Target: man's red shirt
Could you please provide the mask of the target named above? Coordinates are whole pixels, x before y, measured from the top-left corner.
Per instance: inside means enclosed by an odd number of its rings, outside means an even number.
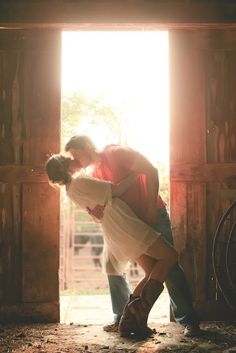
[[[93,176],[96,178],[110,181],[114,183],[117,183],[129,175],[131,171],[131,167],[134,161],[137,156],[138,152],[130,148],[126,147],[122,147],[118,145],[108,145],[103,151],[101,155],[102,159],[100,164],[94,168],[93,172]],[[144,220],[146,215],[148,194],[146,184],[146,177],[143,173],[133,182],[131,186],[120,198],[130,206],[133,211],[137,214],[137,216]],[[165,207],[165,204],[161,197],[158,194],[157,201],[157,207],[160,208]]]

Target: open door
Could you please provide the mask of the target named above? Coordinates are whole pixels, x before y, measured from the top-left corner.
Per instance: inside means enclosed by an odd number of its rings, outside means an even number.
[[[0,30],[0,171],[0,210],[1,214],[0,233],[0,322],[15,321],[34,321],[59,322],[59,282],[58,278],[59,258],[59,194],[48,185],[44,169],[44,163],[51,152],[58,152],[60,148],[60,75],[61,35],[60,31],[36,30]]]
[[[180,253],[180,261],[190,282],[195,306],[202,319],[225,319],[233,317],[234,313],[230,309],[223,297],[215,279],[212,263],[212,244],[217,225],[222,215],[235,197],[235,190],[236,162],[236,102],[235,98],[236,86],[236,31],[224,30],[208,30],[199,31],[178,30],[169,32],[170,88],[170,143],[171,215],[176,245]],[[223,240],[222,247],[227,246]]]

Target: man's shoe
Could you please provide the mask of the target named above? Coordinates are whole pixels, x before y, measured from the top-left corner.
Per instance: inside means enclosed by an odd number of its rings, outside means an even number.
[[[119,325],[119,321],[115,321],[115,322],[108,324],[104,326],[103,325],[103,330],[107,332],[118,332]]]
[[[202,334],[202,332],[198,325],[194,324],[189,324],[185,326],[184,332],[184,336],[187,337],[200,337]]]

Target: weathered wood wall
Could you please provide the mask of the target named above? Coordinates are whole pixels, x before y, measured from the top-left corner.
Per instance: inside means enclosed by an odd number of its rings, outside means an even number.
[[[0,321],[19,320],[33,320],[57,321],[59,317],[58,288],[59,230],[59,194],[48,185],[44,170],[44,164],[51,151],[59,151],[60,133],[60,33],[55,31],[29,31],[1,30],[0,35],[0,206],[1,221],[0,230]]]
[[[170,141],[171,159],[171,216],[173,223],[176,243],[181,255],[181,262],[185,269],[191,284],[196,306],[201,316],[206,319],[232,316],[216,284],[212,264],[212,244],[217,225],[224,211],[230,204],[234,196],[227,192],[236,187],[236,107],[235,99],[236,85],[236,31],[171,31],[170,36],[170,86],[171,134]],[[228,194],[227,198],[221,196]]]

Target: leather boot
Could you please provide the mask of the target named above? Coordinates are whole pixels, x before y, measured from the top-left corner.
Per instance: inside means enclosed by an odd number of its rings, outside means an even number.
[[[130,312],[134,315],[139,327],[142,328],[147,326],[147,322],[149,313],[155,302],[163,291],[164,287],[162,283],[153,279],[149,279],[151,280],[148,280],[142,291],[140,298],[136,299],[129,304],[129,308]]]
[[[141,337],[149,337],[153,335],[156,331],[147,326],[145,327],[140,328],[138,324],[134,315],[130,312],[129,305],[135,300],[139,299],[141,297],[135,296],[131,294],[129,300],[126,305],[124,309],[124,311],[119,324],[119,331],[121,336],[124,337],[128,337],[134,334],[137,335],[137,334]]]
[[[120,320],[119,327],[119,332],[122,337],[126,337],[130,336],[133,331],[131,330],[135,330],[139,329],[139,328],[136,322],[135,318],[131,313],[129,309],[129,304],[133,301],[139,298],[138,296],[133,296],[135,295],[131,294],[129,300],[126,304],[124,308],[123,313]]]
[[[119,327],[120,334],[123,336],[131,333],[135,333],[135,334],[143,337],[147,337],[153,334],[155,332],[147,326],[147,321],[149,313],[153,305],[157,299],[160,295],[164,288],[162,283],[152,279],[148,280],[143,289],[140,297],[137,297],[127,303],[124,314],[122,315]]]

